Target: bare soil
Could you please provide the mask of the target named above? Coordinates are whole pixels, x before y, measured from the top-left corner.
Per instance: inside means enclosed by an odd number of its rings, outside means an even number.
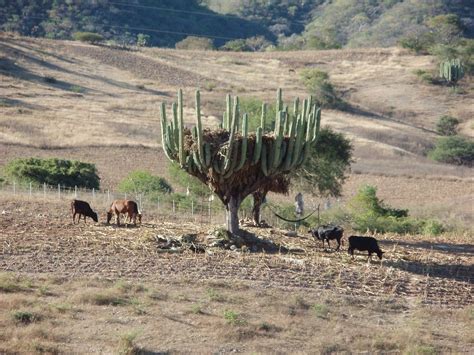
[[[202,351],[206,352],[253,351],[268,352],[278,348],[285,353],[297,348],[304,352],[323,351],[325,347],[339,344],[340,350],[377,351],[376,339],[369,334],[376,327],[382,327],[380,342],[390,344],[398,351],[420,346],[432,346],[437,350],[472,351],[474,337],[461,338],[462,332],[443,339],[434,334],[449,332],[435,323],[438,316],[454,315],[456,322],[450,332],[472,323],[474,248],[468,237],[444,238],[381,236],[380,243],[386,257],[382,263],[374,260],[368,264],[366,255],[357,255],[353,261],[345,251],[325,250],[307,235],[288,237],[281,230],[247,228],[252,233],[290,249],[288,253],[255,253],[211,248],[205,253],[165,253],[157,247],[157,236],[177,236],[189,233],[205,236],[216,226],[176,223],[158,215],[146,215],[144,224],[138,227],[118,227],[82,222],[73,226],[67,202],[50,204],[45,210],[41,201],[3,199],[1,203],[0,223],[2,252],[0,256],[0,306],[4,315],[0,321],[5,351],[36,349],[41,346],[49,346],[61,352],[111,351],[117,348],[122,333],[138,331],[141,347],[155,351]],[[426,339],[403,343],[397,331],[386,337],[392,325],[409,322],[422,322],[425,326],[416,329]],[[13,315],[20,310],[38,313],[38,321],[28,325],[14,324]],[[320,323],[339,327],[336,338],[321,337],[317,329],[324,329]],[[36,323],[49,329],[49,335],[37,334]],[[439,313],[426,318],[424,314],[432,307]],[[352,343],[360,336],[369,336],[366,341]],[[8,281],[17,289],[7,288]]]

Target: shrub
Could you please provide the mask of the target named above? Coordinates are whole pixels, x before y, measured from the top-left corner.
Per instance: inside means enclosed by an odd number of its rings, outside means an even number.
[[[100,179],[94,164],[86,163],[74,160],[65,160],[53,158],[48,159],[30,158],[21,158],[10,161],[4,169],[6,177],[10,180],[16,180],[20,182],[30,182],[35,184],[62,185],[69,187],[75,186],[89,188],[99,188]]]
[[[231,325],[237,326],[238,325],[245,325],[246,323],[245,319],[243,319],[241,315],[238,313],[231,310],[226,310],[224,313],[224,317],[227,323]]]
[[[242,97],[239,102],[241,112],[247,113],[249,117],[249,131],[256,131],[257,127],[259,127],[261,123],[261,117],[263,101],[256,98],[248,98]],[[274,118],[276,115],[276,109],[274,104],[266,104],[266,115],[265,130],[274,130]]]
[[[441,135],[448,136],[456,135],[457,127],[460,122],[457,118],[451,116],[445,115],[446,116],[441,116],[438,120],[436,127],[437,132]]]
[[[417,54],[427,54],[429,47],[433,45],[433,37],[426,33],[423,33],[418,35],[412,35],[401,38],[398,43],[401,47],[407,49],[416,53]]]
[[[424,70],[418,69],[419,70],[415,70],[414,73],[420,80],[428,84],[433,84],[435,83],[435,79],[434,79],[432,74]]]
[[[104,38],[99,34],[90,32],[75,32],[72,37],[76,40],[93,44],[103,41]]]
[[[329,75],[325,72],[318,69],[306,69],[301,72],[301,78],[309,93],[315,98],[318,105],[326,107],[338,107],[342,102],[336,95],[333,85],[329,82]]]
[[[389,232],[403,234],[407,233],[412,234],[417,234],[422,233],[425,222],[414,218],[408,217],[408,210],[392,208],[385,205],[376,195],[376,187],[367,185],[360,189],[354,198],[350,202],[349,207],[351,215],[352,226],[354,230],[364,232],[367,230],[372,231],[376,231],[384,233]]]
[[[444,137],[439,139],[434,150],[431,151],[428,156],[432,159],[441,162],[458,165],[464,165],[472,167],[474,162],[474,140],[458,136],[451,136],[449,137]]]
[[[174,46],[178,49],[195,50],[211,50],[215,49],[213,42],[211,39],[203,37],[189,36],[179,42]]]
[[[120,182],[118,188],[120,192],[129,193],[145,193],[149,194],[158,193],[171,193],[173,190],[171,186],[164,178],[157,176],[153,175],[146,171],[138,170],[132,172],[124,179]]]
[[[137,46],[142,47],[143,47],[147,46],[150,42],[150,36],[146,34],[140,33],[137,36]]]
[[[235,39],[237,40],[232,40],[227,42],[222,46],[220,48],[221,50],[228,51],[242,52],[243,51],[250,51],[250,49],[245,40],[246,39]]]
[[[430,219],[425,221],[423,226],[422,229],[424,235],[434,235],[434,236],[442,234],[445,230],[445,228],[442,223],[438,221],[433,219]]]

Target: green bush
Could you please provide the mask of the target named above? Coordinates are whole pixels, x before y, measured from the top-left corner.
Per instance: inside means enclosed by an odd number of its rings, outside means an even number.
[[[118,188],[120,192],[129,193],[141,193],[152,194],[157,193],[161,194],[166,193],[171,193],[173,190],[171,186],[164,178],[157,176],[153,175],[147,171],[136,170],[132,172],[124,179],[120,182]]]
[[[168,167],[168,172],[173,182],[179,185],[184,189],[189,188],[190,193],[194,195],[202,197],[211,195],[212,193],[208,186],[207,186],[195,177],[191,176],[182,169],[181,169],[177,163],[171,162]]]
[[[439,138],[435,148],[427,155],[434,160],[450,164],[461,165],[472,167],[474,162],[474,141],[471,139],[458,136],[451,136]]]
[[[311,95],[314,97],[318,106],[329,107],[339,107],[343,106],[342,100],[338,98],[336,94],[333,86],[329,80],[329,75],[325,72],[318,69],[313,69],[309,68],[311,69],[306,69],[301,72],[301,78],[309,93]]]
[[[263,101],[253,97],[249,98],[242,97],[240,100],[240,111],[243,113],[247,113],[249,118],[249,131],[254,132],[256,131],[257,127],[259,127],[261,123],[261,119],[262,107]],[[273,130],[274,126],[274,120],[276,116],[276,109],[274,104],[266,104],[266,112],[265,131]]]
[[[438,221],[433,219],[429,219],[424,222],[422,229],[424,235],[434,235],[434,236],[442,234],[445,230],[445,228],[442,223]]]
[[[22,182],[30,182],[36,184],[61,185],[71,187],[75,186],[89,188],[99,188],[100,179],[94,164],[86,163],[73,160],[65,160],[53,158],[48,159],[30,158],[20,158],[11,161],[7,164],[4,170],[6,176],[8,180]]]
[[[75,32],[72,37],[76,40],[93,44],[103,41],[104,37],[99,34],[90,32]]]
[[[457,131],[457,126],[458,126],[460,122],[457,118],[450,116],[446,115],[439,117],[436,127],[437,132],[441,135],[447,136],[451,136],[456,135]]]
[[[430,34],[426,33],[412,35],[403,37],[399,40],[398,44],[403,48],[407,49],[418,54],[427,54],[429,49],[433,45],[434,41],[433,38]]]
[[[215,49],[213,42],[210,38],[191,36],[189,36],[179,42],[174,46],[178,49],[195,50],[211,50]]]
[[[388,232],[402,234],[418,234],[422,233],[434,235],[440,234],[444,231],[444,227],[440,222],[433,220],[425,220],[408,217],[408,210],[402,209],[397,209],[386,206],[376,195],[376,187],[368,185],[361,188],[356,195],[350,202],[349,207],[350,219],[353,229],[360,232],[371,231],[377,231],[383,233]]]
[[[228,51],[233,51],[237,52],[250,51],[250,49],[245,40],[246,39],[237,39],[235,40],[231,40],[227,42],[222,46],[220,48],[221,50]]]
[[[146,34],[140,33],[137,36],[137,40],[136,42],[138,47],[143,47],[147,46],[150,42],[150,36]]]

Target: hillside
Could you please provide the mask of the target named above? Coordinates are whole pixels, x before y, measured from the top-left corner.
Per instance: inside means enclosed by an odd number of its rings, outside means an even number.
[[[401,38],[413,36],[418,37],[437,31],[429,27],[429,20],[437,15],[454,14],[459,21],[459,36],[474,37],[474,3],[461,0],[382,0],[370,1],[348,0],[309,0],[305,1],[293,0],[254,1],[244,0],[182,0],[178,1],[164,0],[157,1],[141,0],[123,2],[107,0],[71,2],[64,0],[50,0],[4,1],[0,2],[0,30],[16,32],[23,35],[61,39],[71,39],[74,32],[85,31],[100,33],[106,40],[129,44],[136,43],[138,33],[149,35],[148,46],[174,47],[176,43],[191,35],[209,37],[217,48],[230,40],[263,36],[266,46],[272,44],[282,49],[293,49],[355,47],[386,47],[395,45]]]
[[[462,119],[463,134],[472,136],[474,99],[470,88],[466,87],[467,94],[452,94],[445,88],[421,83],[413,73],[415,69],[430,69],[434,59],[428,56],[417,57],[397,49],[322,51],[263,53],[230,53],[148,49],[132,52],[82,44],[75,42],[15,37],[2,35],[0,45],[1,104],[0,109],[0,148],[5,154],[0,155],[0,166],[15,157],[31,156],[75,158],[97,164],[102,180],[102,187],[116,188],[118,182],[132,170],[140,168],[166,175],[167,162],[159,148],[158,103],[174,101],[177,88],[182,87],[185,92],[187,122],[192,124],[194,117],[192,98],[195,87],[201,87],[205,125],[216,126],[221,115],[225,94],[231,92],[243,97],[257,97],[269,102],[273,101],[276,89],[281,86],[287,99],[307,95],[297,73],[305,67],[314,66],[328,71],[334,83],[345,95],[345,99],[357,108],[353,113],[327,109],[323,113],[323,125],[328,125],[349,136],[355,145],[355,159],[350,177],[345,187],[343,200],[350,198],[361,184],[371,183],[379,186],[379,195],[389,203],[423,213],[429,210],[440,216],[469,221],[472,217],[472,171],[468,168],[435,163],[424,157],[438,137],[434,130],[438,117],[443,114],[450,114]]]
[[[77,31],[86,31],[100,33],[104,38],[127,44],[135,43],[139,32],[150,36],[149,45],[174,47],[175,43],[183,39],[190,34],[213,38],[219,46],[230,39],[260,35],[272,36],[265,28],[257,23],[236,17],[227,17],[214,12],[203,6],[199,5],[199,1],[193,0],[167,0],[153,1],[141,0],[132,2],[116,1],[89,1],[71,2],[64,0],[55,1],[51,0],[42,1],[31,0],[22,2],[8,1],[0,1],[0,30],[17,32],[23,35],[61,39],[70,39],[72,34]]]

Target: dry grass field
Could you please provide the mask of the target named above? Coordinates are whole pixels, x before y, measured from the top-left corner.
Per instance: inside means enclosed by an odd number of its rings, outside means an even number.
[[[287,100],[307,95],[298,75],[303,68],[316,67],[329,72],[332,82],[354,109],[350,112],[323,110],[323,124],[348,135],[354,143],[354,162],[341,199],[346,202],[362,184],[377,185],[379,196],[393,207],[409,208],[412,215],[435,216],[466,230],[436,237],[388,235],[378,236],[386,257],[382,263],[359,255],[352,261],[347,253],[324,250],[304,233],[290,239],[280,229],[247,229],[265,240],[269,240],[291,251],[271,253],[209,249],[204,253],[162,253],[157,246],[158,236],[179,236],[190,232],[204,240],[214,226],[194,223],[183,215],[179,222],[152,210],[145,217],[145,224],[136,228],[119,228],[104,225],[103,210],[98,224],[72,225],[67,201],[45,203],[40,199],[15,198],[0,192],[0,353],[228,353],[392,353],[421,354],[474,353],[474,319],[473,296],[474,253],[471,227],[474,220],[474,189],[472,169],[435,163],[424,156],[436,141],[435,124],[440,115],[449,114],[462,119],[462,134],[473,136],[474,92],[472,82],[465,80],[461,93],[454,94],[445,87],[423,84],[413,71],[435,68],[432,56],[414,56],[398,49],[355,49],[334,51],[243,53],[189,51],[149,48],[138,51],[126,51],[72,42],[18,37],[0,33],[0,169],[13,157],[48,157],[71,158],[97,164],[103,188],[113,189],[131,170],[144,169],[167,177],[167,161],[161,153],[158,108],[160,101],[172,102],[179,87],[184,88],[187,123],[194,123],[194,89],[201,88],[205,126],[216,126],[227,92],[272,102],[277,88],[282,87]]]
[[[152,353],[173,353],[186,352],[211,353],[242,352],[248,353],[293,352],[315,353],[352,352],[430,354],[451,352],[471,354],[474,349],[474,316],[472,283],[474,250],[469,236],[433,237],[404,237],[389,235],[381,236],[381,247],[386,253],[386,260],[367,263],[367,255],[357,255],[353,261],[347,253],[324,250],[307,236],[287,237],[278,229],[249,230],[286,248],[289,252],[259,252],[229,251],[213,248],[204,253],[163,253],[158,248],[157,235],[178,236],[184,233],[195,233],[199,239],[205,237],[212,226],[164,221],[161,215],[148,215],[145,224],[136,228],[119,228],[100,224],[73,224],[65,204],[52,203],[47,211],[41,210],[42,201],[22,201],[5,198],[1,204],[6,213],[0,216],[2,255],[0,259],[0,352],[92,353],[121,353],[129,347]]]

